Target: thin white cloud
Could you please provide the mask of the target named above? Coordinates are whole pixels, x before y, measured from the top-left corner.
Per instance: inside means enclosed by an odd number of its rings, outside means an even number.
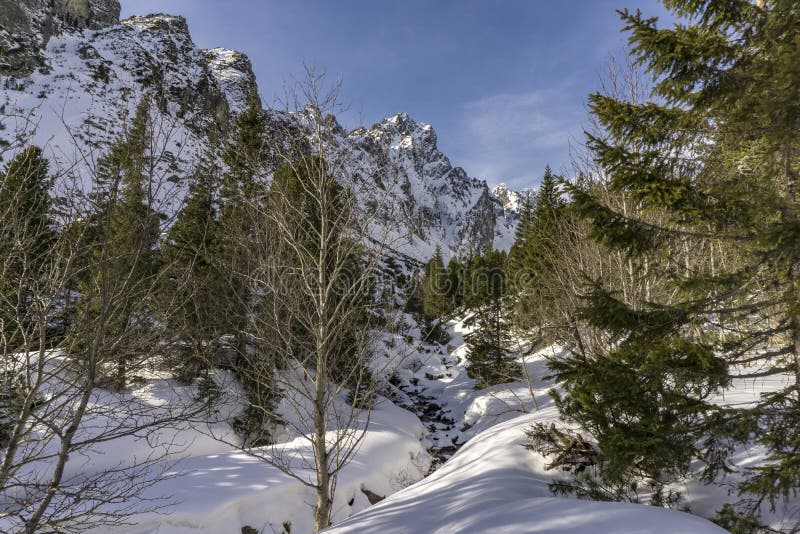
[[[463,106],[460,133],[460,156],[456,160],[472,175],[487,179],[491,184],[503,181],[515,187],[527,187],[540,178],[545,164],[549,163],[557,171],[568,165],[569,142],[579,131],[583,116],[580,104],[569,100],[572,94],[565,90],[550,89],[516,93],[505,93],[493,95],[469,102]]]

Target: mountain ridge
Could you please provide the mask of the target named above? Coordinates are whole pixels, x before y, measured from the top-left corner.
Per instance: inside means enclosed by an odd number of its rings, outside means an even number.
[[[78,159],[85,170],[120,132],[143,94],[150,94],[156,103],[155,120],[170,125],[175,134],[166,147],[171,157],[162,172],[181,177],[204,154],[220,152],[208,137],[223,138],[230,133],[235,116],[246,108],[249,96],[258,86],[249,58],[240,52],[223,48],[201,49],[194,44],[185,17],[157,13],[120,20],[117,0],[21,0],[18,10],[0,15],[0,43],[13,44],[0,50],[0,74],[7,76],[0,90],[0,112],[5,118],[0,143],[8,145],[18,139],[46,146],[46,155],[60,167],[69,167]],[[379,223],[406,238],[396,248],[404,254],[423,262],[439,247],[446,257],[480,251],[490,246],[509,248],[518,216],[513,208],[494,195],[485,181],[470,177],[461,167],[455,167],[438,148],[436,131],[428,124],[416,121],[405,113],[399,113],[371,125],[347,131],[341,127],[341,141],[355,167],[375,181],[385,198],[396,210]]]

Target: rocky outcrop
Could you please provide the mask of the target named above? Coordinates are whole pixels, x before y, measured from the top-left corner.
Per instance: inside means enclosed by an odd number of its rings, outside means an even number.
[[[223,86],[218,76],[219,70],[212,69],[205,51],[198,49],[192,40],[186,20],[182,17],[160,14],[128,18],[119,25],[97,34],[96,40],[107,50],[112,50],[118,57],[117,63],[126,72],[134,75],[138,83],[160,101],[163,109],[175,106],[175,115],[200,136],[206,136],[213,132],[225,132],[228,128],[231,116],[231,108],[240,109],[246,100],[239,102],[239,95],[227,94],[230,84]],[[249,64],[239,66],[247,70],[242,76],[254,82],[255,78]]]
[[[203,51],[203,57],[217,83],[221,93],[225,96],[227,105],[231,112],[238,114],[245,108],[251,94],[257,91],[257,85],[250,60],[246,55],[236,51],[222,48],[214,48]]]
[[[10,1],[16,9],[0,9],[0,38],[20,43],[13,53],[5,45],[0,74],[11,72],[0,86],[0,111],[6,115],[5,130],[0,133],[0,144],[20,136],[50,147],[50,157],[68,166],[78,153],[91,154],[116,137],[144,93],[154,99],[159,122],[172,138],[165,171],[178,176],[195,164],[199,154],[209,153],[209,136],[221,138],[229,131],[233,115],[247,104],[245,96],[255,88],[255,78],[248,60],[236,52],[221,50],[203,51],[193,43],[185,18],[161,14],[135,17],[119,22],[119,2],[107,0],[73,2],[50,0],[0,0],[0,8]]]
[[[121,9],[119,0],[56,0],[55,6],[57,14],[62,18],[81,27],[92,29],[98,29],[118,23]]]
[[[53,13],[47,10],[47,2],[43,0],[0,0],[0,76],[9,77],[22,77],[30,74],[43,63],[42,49],[45,44],[49,34],[53,31]]]
[[[20,78],[30,75],[37,69],[47,69],[44,50],[51,38],[71,30],[98,29],[119,23],[120,5],[119,0],[0,0],[0,75],[9,77]]]
[[[532,194],[532,191],[528,190],[517,191],[510,189],[506,184],[502,183],[492,189],[492,196],[498,200],[504,211],[512,213],[518,213],[522,208],[526,195]]]

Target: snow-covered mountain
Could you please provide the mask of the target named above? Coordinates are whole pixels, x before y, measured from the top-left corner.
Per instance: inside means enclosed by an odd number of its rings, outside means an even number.
[[[118,135],[144,93],[149,93],[157,104],[155,122],[161,125],[160,134],[168,137],[164,172],[177,178],[202,154],[216,151],[221,143],[210,144],[209,137],[222,138],[230,132],[232,120],[247,104],[247,97],[257,85],[249,59],[241,53],[221,48],[202,50],[193,43],[186,21],[181,17],[158,14],[119,20],[119,0],[0,0],[0,121],[0,146],[20,137],[44,147],[47,156],[61,168],[88,169],[106,144]],[[493,194],[484,181],[469,177],[463,169],[454,166],[437,147],[437,135],[430,125],[418,122],[400,113],[370,127],[341,132],[341,139],[365,179],[373,180],[392,210],[378,224],[393,231],[397,251],[417,260],[426,260],[439,245],[445,256],[481,250],[492,244],[499,248],[509,248],[516,221],[516,207]]]
[[[387,192],[389,204],[395,207],[392,223],[401,222],[409,237],[400,249],[413,257],[424,258],[431,256],[439,245],[445,255],[481,250],[492,244],[504,246],[516,225],[516,211],[508,210],[490,191],[485,181],[469,177],[463,168],[453,166],[450,161],[437,147],[437,134],[430,125],[416,122],[406,114],[401,113],[377,123],[370,128],[357,128],[346,136],[353,146],[353,155],[374,172],[379,188]],[[381,168],[390,172],[380,172]]]

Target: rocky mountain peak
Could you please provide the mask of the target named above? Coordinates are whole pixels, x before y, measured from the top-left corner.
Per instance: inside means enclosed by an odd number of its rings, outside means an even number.
[[[438,152],[437,145],[437,136],[435,131],[429,124],[417,122],[405,113],[399,113],[381,121],[370,128],[369,134],[374,137],[379,138],[386,135],[395,136],[396,138],[395,143],[401,147],[414,147],[433,152]]]
[[[391,125],[397,132],[403,135],[408,135],[419,129],[419,124],[410,117],[407,113],[402,112],[381,121],[381,124]]]
[[[250,95],[257,90],[256,80],[250,59],[244,54],[237,51],[221,48],[215,48],[202,51],[205,60],[220,89],[227,99],[230,111],[237,115],[246,108]]]
[[[509,188],[505,183],[501,183],[492,189],[492,195],[500,201],[504,211],[515,213],[519,213],[525,198],[527,191],[516,191]]]
[[[347,138],[355,149],[354,155],[361,165],[374,169],[367,174],[374,176],[379,187],[386,192],[394,211],[387,218],[384,224],[401,229],[410,238],[398,249],[415,259],[426,260],[439,246],[445,256],[464,255],[493,245],[505,248],[517,220],[513,218],[507,218],[497,199],[493,198],[485,182],[471,177],[462,168],[453,166],[449,159],[438,149],[436,132],[431,125],[416,121],[405,113],[399,113],[375,124],[368,129],[362,128],[351,131]]]
[[[124,24],[136,27],[139,31],[146,32],[162,32],[178,36],[182,40],[187,40],[191,41],[188,24],[184,17],[159,13],[155,13],[142,16],[133,16],[123,21]]]

